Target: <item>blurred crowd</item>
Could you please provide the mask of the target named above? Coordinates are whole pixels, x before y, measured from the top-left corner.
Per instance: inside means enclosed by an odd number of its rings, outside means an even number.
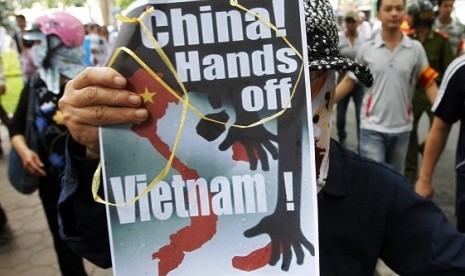
[[[405,36],[420,42],[428,60],[429,66],[438,74],[434,78],[434,82],[439,86],[445,71],[449,64],[457,57],[465,54],[465,25],[455,16],[454,7],[455,0],[408,0],[400,29]],[[375,40],[381,29],[382,24],[380,19],[374,16],[368,21],[366,11],[358,10],[351,10],[337,20],[339,33],[339,50],[342,55],[355,61],[359,52],[358,60],[367,56],[359,51],[362,44]],[[432,105],[418,82],[412,95],[405,95],[411,99],[409,110],[412,116],[413,124],[411,131],[407,131],[409,135],[409,146],[402,149],[406,156],[400,158],[404,163],[400,165],[394,164],[392,160],[387,159],[381,160],[395,165],[414,184],[418,177],[419,155],[423,154],[425,141],[420,141],[417,132],[418,123],[424,113],[431,124],[433,120]],[[359,83],[346,96],[339,100],[336,107],[337,113],[336,125],[337,129],[337,137],[340,143],[345,145],[347,136],[346,125],[346,114],[348,105],[351,100],[354,104],[357,124],[357,140],[360,140],[360,122],[367,110],[370,103],[362,101],[367,89]],[[345,72],[339,72],[339,81],[343,78]],[[358,150],[363,155],[359,145]]]
[[[62,120],[58,102],[63,94],[66,83],[87,67],[105,66],[110,54],[117,35],[117,30],[113,27],[99,25],[95,23],[82,24],[78,19],[68,12],[50,11],[28,23],[26,17],[20,14],[16,15],[16,27],[11,36],[12,46],[20,63],[23,82],[20,93],[16,109],[12,117],[0,106],[0,118],[3,124],[7,126],[11,142],[12,148],[21,159],[23,170],[38,179],[37,185],[33,191],[37,190],[43,206],[49,228],[52,235],[54,247],[62,275],[86,275],[82,258],[73,253],[60,237],[57,216],[57,202],[61,190],[59,177],[65,166],[64,147],[68,131]],[[8,216],[0,206],[0,233],[6,229]],[[0,66],[0,94],[7,92],[4,80],[3,67]],[[13,163],[10,152],[8,162],[8,170],[21,164]],[[8,176],[11,183],[13,178],[20,176],[12,175],[9,170]],[[34,132],[29,132],[30,128],[34,128]],[[0,146],[0,154],[4,154]],[[34,133],[32,138],[29,133]]]
[[[84,23],[85,33],[84,41],[82,45],[84,52],[83,62],[87,66],[104,66],[111,52],[111,48],[118,34],[116,27],[110,26],[100,25],[96,23]],[[12,36],[15,48],[21,61],[21,67],[23,71],[23,75],[26,79],[32,75],[35,71],[36,67],[33,63],[31,57],[30,49],[33,45],[33,41],[24,40],[23,35],[36,27],[33,22],[27,22],[25,17],[22,15],[16,15],[16,22],[17,26]]]

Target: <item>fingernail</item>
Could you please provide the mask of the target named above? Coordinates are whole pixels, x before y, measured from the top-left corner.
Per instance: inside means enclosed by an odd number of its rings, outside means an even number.
[[[141,100],[140,96],[134,95],[130,95],[128,100],[129,100],[130,103],[134,105],[139,105],[141,104]]]
[[[125,85],[125,80],[124,78],[120,76],[116,76],[115,78],[114,76],[114,83],[119,86],[122,87]]]
[[[135,114],[137,118],[145,120],[146,119],[148,115],[147,110],[143,109],[137,109],[135,112]]]

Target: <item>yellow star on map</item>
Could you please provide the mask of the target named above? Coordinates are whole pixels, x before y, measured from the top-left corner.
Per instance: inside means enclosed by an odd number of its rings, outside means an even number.
[[[151,102],[149,103],[153,103],[153,98],[156,93],[157,92],[150,92],[146,87],[144,93],[140,94],[144,100],[144,103]]]

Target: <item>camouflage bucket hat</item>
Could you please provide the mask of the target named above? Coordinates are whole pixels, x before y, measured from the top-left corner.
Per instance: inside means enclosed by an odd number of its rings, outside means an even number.
[[[368,87],[373,84],[373,77],[368,68],[357,63],[347,58],[341,56],[337,47],[338,43],[338,38],[337,27],[334,18],[332,8],[328,0],[304,0],[304,5],[306,20],[307,43],[308,47],[309,67],[309,71],[332,70],[349,70],[355,73],[358,79]]]

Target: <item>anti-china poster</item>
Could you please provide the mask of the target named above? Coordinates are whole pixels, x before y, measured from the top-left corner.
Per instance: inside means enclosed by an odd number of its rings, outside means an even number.
[[[308,72],[306,66],[306,44],[302,0],[252,0],[231,3],[227,0],[209,1],[136,1],[118,18],[123,22],[109,66],[115,68],[129,80],[128,88],[142,97],[151,117],[142,124],[108,126],[100,129],[104,183],[114,275],[318,275],[318,237],[314,154]]]

